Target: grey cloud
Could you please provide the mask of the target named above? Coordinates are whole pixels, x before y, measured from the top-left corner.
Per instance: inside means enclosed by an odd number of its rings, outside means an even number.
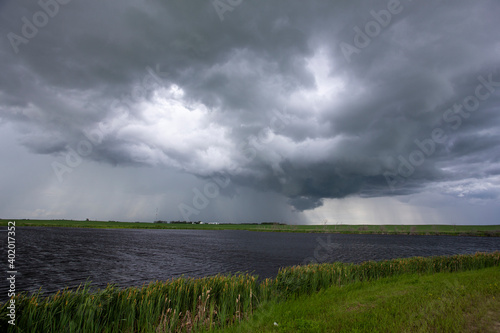
[[[497,36],[498,2],[401,2],[404,9],[348,63],[340,47],[340,42],[353,43],[355,25],[363,29],[366,23],[374,19],[369,12],[387,9],[388,1],[362,2],[295,1],[257,2],[244,1],[221,21],[210,2],[179,1],[111,2],[74,0],[59,8],[59,13],[26,44],[21,44],[16,55],[6,37],[1,39],[0,122],[17,124],[22,144],[33,152],[61,157],[85,138],[85,132],[103,126],[102,139],[85,158],[113,165],[174,168],[204,178],[216,173],[229,173],[234,184],[264,191],[270,190],[286,197],[294,208],[300,211],[320,207],[326,198],[389,196],[416,193],[436,184],[479,176],[485,178],[498,174],[498,91],[490,95],[470,117],[461,119],[460,128],[455,130],[442,118],[445,111],[474,92],[479,77],[494,73],[494,80],[500,81],[498,74],[500,47]],[[443,128],[449,140],[435,146],[435,151],[395,188],[390,189],[384,173],[397,171],[401,156],[407,160],[418,147],[414,141],[429,138],[436,127]],[[10,32],[21,34],[22,16],[30,17],[41,9],[34,1],[6,2],[0,12],[0,34],[5,37]],[[256,147],[251,141],[267,128],[273,136]],[[160,71],[154,85],[144,83],[151,69]],[[283,114],[279,128],[272,125],[277,111]],[[320,56],[320,67],[316,69],[312,60]],[[171,91],[174,84],[178,89],[178,95]]]

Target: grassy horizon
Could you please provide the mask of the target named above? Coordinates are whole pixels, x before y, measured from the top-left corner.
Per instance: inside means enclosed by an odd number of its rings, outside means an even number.
[[[500,225],[393,225],[347,225],[343,224],[301,225],[274,224],[270,223],[262,224],[231,224],[227,223],[213,224],[191,224],[136,222],[96,221],[60,220],[40,220],[20,219],[16,221],[16,226],[66,227],[81,228],[107,228],[158,229],[176,229],[199,230],[242,230],[268,232],[336,233],[357,234],[395,234],[418,235],[451,235],[474,236],[491,236],[500,237]],[[7,226],[7,222],[12,220],[0,219],[0,226]]]

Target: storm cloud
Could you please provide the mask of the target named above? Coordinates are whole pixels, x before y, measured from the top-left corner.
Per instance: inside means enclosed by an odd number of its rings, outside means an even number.
[[[321,208],[325,200],[349,198],[400,198],[430,193],[478,204],[497,202],[500,194],[500,103],[500,74],[499,3],[495,1],[470,2],[466,1],[285,1],[119,1],[44,0],[34,1],[4,1],[0,6],[0,67],[0,124],[15,131],[17,149],[45,158],[55,187],[76,176],[73,169],[85,160],[105,169],[123,167],[143,175],[150,172],[164,174],[171,189],[189,188],[188,194],[176,201],[192,206],[192,178],[203,183],[221,175],[250,196],[270,195],[280,216]],[[235,189],[219,187],[223,201],[238,195]],[[96,171],[95,176],[105,182],[106,172]],[[173,174],[190,181],[173,181]]]

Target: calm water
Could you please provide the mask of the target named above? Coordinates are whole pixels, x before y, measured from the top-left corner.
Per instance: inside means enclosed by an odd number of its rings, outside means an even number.
[[[500,237],[487,237],[413,236],[320,234],[304,233],[272,233],[241,231],[152,230],[116,229],[97,229],[16,227],[16,268],[18,272],[16,282],[17,291],[35,291],[41,287],[48,293],[66,287],[73,287],[89,279],[95,286],[104,286],[112,282],[122,286],[142,285],[153,280],[165,280],[183,275],[197,277],[231,272],[248,271],[263,277],[273,277],[280,267],[303,263],[308,261],[329,262],[337,261],[357,262],[415,256],[448,255],[500,250]],[[6,234],[3,230],[0,234],[4,272],[7,271]],[[7,281],[2,278],[0,289],[0,299],[5,300],[8,288]]]

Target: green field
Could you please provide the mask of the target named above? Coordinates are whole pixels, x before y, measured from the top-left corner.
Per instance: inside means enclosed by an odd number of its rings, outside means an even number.
[[[223,330],[223,332],[383,332],[500,332],[500,269],[495,267],[480,270],[456,273],[441,273],[430,275],[413,274],[386,278],[372,282],[360,282],[340,287],[327,288],[313,295],[309,295],[281,303],[269,303],[262,307],[249,320]]]
[[[242,230],[272,232],[317,232],[363,234],[404,234],[427,235],[457,235],[480,236],[493,236],[500,237],[500,225],[340,225],[294,225],[272,224],[185,224],[155,223],[100,221],[49,220],[16,220],[16,226],[35,226],[58,227],[93,228],[116,228],[157,229],[184,229],[207,230]],[[7,226],[8,220],[0,220],[0,226]]]
[[[287,267],[280,269],[276,278],[258,282],[256,275],[221,275],[203,278],[180,278],[162,282],[153,282],[140,288],[132,287],[121,289],[112,285],[104,289],[92,291],[88,284],[76,290],[62,290],[53,295],[33,294],[19,294],[14,298],[16,327],[8,324],[9,302],[0,305],[0,332],[217,332],[225,329],[229,332],[330,332],[334,331],[357,332],[399,332],[406,331],[437,332],[485,331],[498,329],[500,309],[500,252],[465,255],[408,258],[358,264],[338,263]]]

